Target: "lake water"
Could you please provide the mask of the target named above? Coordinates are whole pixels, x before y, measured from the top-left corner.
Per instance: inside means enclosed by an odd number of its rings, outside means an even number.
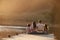
[[[54,34],[44,35],[34,35],[26,34],[22,34],[25,30],[26,27],[16,26],[0,26],[0,38],[3,38],[3,40],[29,40],[27,39],[32,40],[38,40],[36,39],[41,40],[55,40]],[[11,35],[11,38],[8,38],[8,35]],[[18,35],[15,34],[18,33]]]

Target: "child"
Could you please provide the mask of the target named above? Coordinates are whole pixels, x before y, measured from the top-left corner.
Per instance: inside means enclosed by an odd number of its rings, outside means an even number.
[[[30,24],[26,25],[28,26],[26,30],[28,32],[26,33],[31,33]]]

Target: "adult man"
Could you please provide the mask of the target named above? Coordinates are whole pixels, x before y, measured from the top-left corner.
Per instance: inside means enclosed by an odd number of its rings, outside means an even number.
[[[37,30],[40,32],[44,32],[45,23],[44,25],[41,20],[37,23]]]

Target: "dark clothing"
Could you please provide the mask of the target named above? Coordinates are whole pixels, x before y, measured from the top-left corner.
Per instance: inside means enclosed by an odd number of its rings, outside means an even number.
[[[33,27],[35,30],[36,26],[36,22],[33,22]]]

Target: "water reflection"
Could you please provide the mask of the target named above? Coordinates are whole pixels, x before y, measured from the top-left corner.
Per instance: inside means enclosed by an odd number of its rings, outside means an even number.
[[[15,36],[13,35],[17,35],[17,33],[19,34],[23,34],[21,33],[25,32],[25,28],[27,27],[22,27],[16,26],[18,27],[14,26],[16,27],[12,26],[0,26],[0,38],[5,38],[9,36],[7,35]]]
[[[1,38],[5,38],[9,37],[7,36],[10,35],[9,38],[11,36],[15,36],[17,33],[18,35],[24,33],[22,32],[27,32],[25,31],[26,27],[16,26],[0,26],[0,34]],[[50,34],[48,35],[34,35],[36,36],[40,36],[44,38],[49,38],[50,40],[50,38],[53,39],[54,39],[54,34]]]

